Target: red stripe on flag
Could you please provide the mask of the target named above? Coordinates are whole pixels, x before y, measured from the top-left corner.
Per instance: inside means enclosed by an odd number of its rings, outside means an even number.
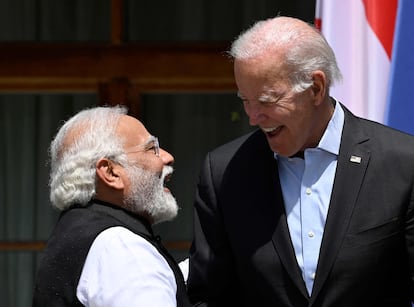
[[[391,58],[395,23],[396,16],[397,10],[398,0],[362,0],[365,8],[365,12],[368,22],[380,41],[384,48],[389,58]]]
[[[322,28],[321,22],[321,18],[315,18],[314,22],[315,28],[319,30],[320,32]]]

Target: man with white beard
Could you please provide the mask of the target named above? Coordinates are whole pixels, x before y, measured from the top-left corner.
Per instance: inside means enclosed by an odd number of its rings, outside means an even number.
[[[62,306],[104,306],[108,307],[125,306],[189,306],[182,274],[176,263],[151,230],[153,224],[172,219],[177,215],[178,207],[174,198],[165,186],[172,173],[173,156],[159,147],[158,139],[150,134],[140,121],[126,114],[127,110],[121,107],[98,107],[79,112],[65,123],[58,132],[50,147],[51,166],[50,183],[50,198],[53,206],[62,212],[41,259],[37,273],[33,301],[33,307]]]

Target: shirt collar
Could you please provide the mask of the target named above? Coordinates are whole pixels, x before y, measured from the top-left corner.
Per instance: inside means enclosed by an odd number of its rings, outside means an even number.
[[[339,153],[340,143],[344,121],[344,112],[340,104],[335,100],[335,109],[333,115],[330,120],[326,129],[317,147],[318,148],[324,150],[333,154],[338,155]]]

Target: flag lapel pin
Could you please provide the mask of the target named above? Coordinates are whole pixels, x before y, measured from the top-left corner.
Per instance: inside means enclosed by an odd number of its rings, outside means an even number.
[[[362,158],[358,156],[352,155],[351,154],[350,161],[350,162],[357,163],[361,163]]]

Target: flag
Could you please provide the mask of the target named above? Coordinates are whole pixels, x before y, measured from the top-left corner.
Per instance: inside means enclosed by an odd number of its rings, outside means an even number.
[[[391,61],[393,37],[398,0],[316,0],[315,24],[321,31],[334,51],[337,59],[338,65],[343,75],[343,81],[332,87],[330,94],[336,98],[357,115],[380,122],[384,122],[387,103],[387,93]]]
[[[386,124],[395,128],[409,133],[414,134],[414,47],[414,0],[400,0],[398,7],[398,11],[395,35],[391,68],[390,83],[387,108]]]

